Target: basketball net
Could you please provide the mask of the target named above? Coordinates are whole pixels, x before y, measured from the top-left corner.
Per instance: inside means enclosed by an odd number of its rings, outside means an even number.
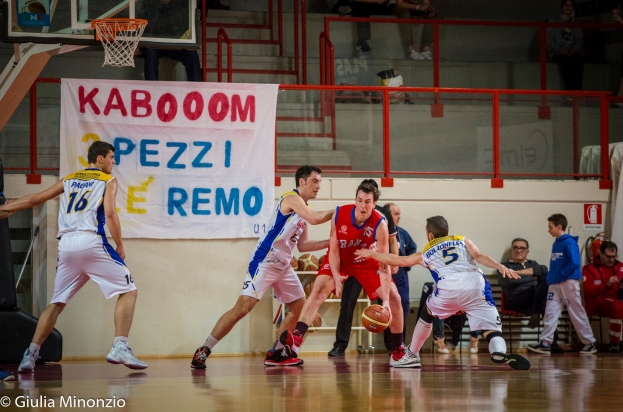
[[[95,29],[95,39],[101,41],[104,47],[105,53],[105,60],[102,66],[109,65],[119,67],[129,66],[134,68],[134,55],[141,37],[148,22],[142,19],[119,18],[117,19],[99,19],[92,21],[91,27]]]

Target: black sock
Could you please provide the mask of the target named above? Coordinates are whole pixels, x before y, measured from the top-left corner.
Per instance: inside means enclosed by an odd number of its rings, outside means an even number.
[[[391,333],[392,343],[393,348],[395,349],[399,348],[402,344],[402,333]]]
[[[304,323],[299,321],[296,325],[296,330],[298,330],[301,334],[301,336],[304,336],[307,331],[309,326],[308,325]]]

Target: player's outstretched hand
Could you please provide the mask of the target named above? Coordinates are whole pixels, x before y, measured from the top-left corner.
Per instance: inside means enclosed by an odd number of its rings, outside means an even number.
[[[522,277],[515,272],[515,271],[508,268],[502,265],[501,264],[499,269],[498,269],[504,278],[516,279],[520,279]]]
[[[391,309],[389,304],[389,300],[384,300],[382,306],[385,310],[386,309],[390,316],[389,317],[389,322],[391,323],[392,314]]]
[[[335,276],[333,277],[334,283],[334,294],[335,298],[341,298],[342,290],[343,289],[342,284],[341,277],[339,276],[338,275],[337,280]]]
[[[373,251],[368,249],[358,249],[360,250],[356,250],[355,253],[356,258],[366,258],[370,257]]]

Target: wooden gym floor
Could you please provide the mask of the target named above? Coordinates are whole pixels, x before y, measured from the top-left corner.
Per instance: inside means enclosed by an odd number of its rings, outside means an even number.
[[[529,371],[517,371],[491,363],[487,354],[471,355],[424,355],[422,369],[396,369],[388,367],[388,354],[366,355],[349,354],[342,358],[329,358],[324,354],[301,356],[305,361],[304,367],[263,367],[262,357],[212,357],[207,360],[208,370],[191,370],[190,359],[148,360],[149,368],[143,371],[133,371],[121,366],[99,361],[37,365],[35,374],[19,374],[17,381],[0,383],[0,411],[41,410],[34,402],[56,407],[44,410],[103,410],[108,408],[61,407],[60,401],[70,399],[76,406],[79,399],[105,399],[119,411],[330,411],[554,411],[623,411],[623,355],[605,354],[580,357],[576,352],[563,355],[541,356],[527,355],[533,366]],[[15,372],[18,365],[3,365],[5,370]],[[4,408],[7,396],[11,405]],[[17,407],[16,402],[31,408]]]

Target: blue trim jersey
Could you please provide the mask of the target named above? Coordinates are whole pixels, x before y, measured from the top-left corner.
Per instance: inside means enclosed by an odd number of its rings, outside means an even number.
[[[103,201],[107,184],[115,178],[112,175],[105,173],[98,169],[93,168],[80,171],[67,175],[63,180],[64,192],[61,201],[58,218],[59,231],[57,237],[59,239],[65,234],[71,232],[83,231],[96,233],[100,235],[105,235],[104,224],[105,226],[105,218]]]
[[[429,270],[436,283],[448,276],[458,273],[477,273],[482,275],[483,273],[478,267],[474,259],[468,252],[465,245],[465,238],[462,236],[456,236],[453,235],[434,239],[425,246],[422,255],[424,264]]]
[[[249,269],[251,276],[256,271],[251,268],[256,268],[260,263],[268,260],[275,261],[286,267],[290,267],[290,262],[293,256],[293,250],[297,245],[299,238],[305,229],[307,224],[306,220],[301,217],[293,211],[287,214],[283,214],[281,210],[281,202],[288,196],[299,196],[298,191],[294,190],[283,194],[277,203],[273,214],[269,223],[267,232],[260,238],[256,247],[251,255]]]

